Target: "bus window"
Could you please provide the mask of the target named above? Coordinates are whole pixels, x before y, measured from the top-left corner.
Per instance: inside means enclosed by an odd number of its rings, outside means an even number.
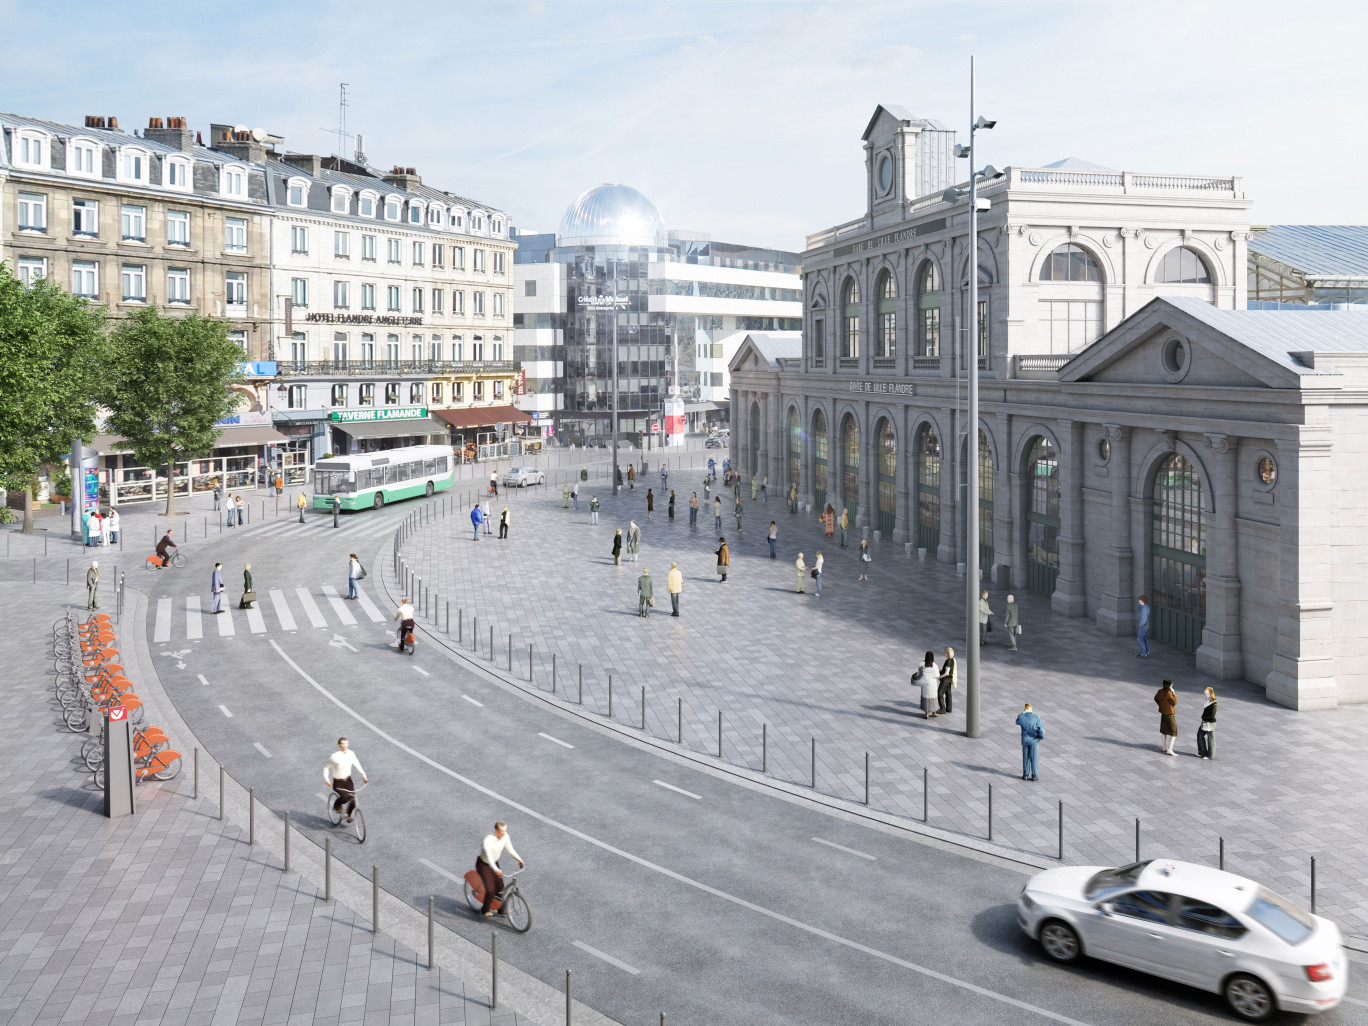
[[[424,476],[433,476],[436,471],[435,465],[437,460],[433,459],[428,459],[424,461]]]
[[[399,480],[397,471],[398,471],[397,465],[391,464],[384,468],[385,474],[385,484],[394,484]]]
[[[319,494],[334,494],[349,493],[356,489],[348,471],[342,470],[323,470],[315,472],[315,492]]]
[[[436,459],[436,472],[439,474],[445,474],[448,470],[448,459],[445,455]]]
[[[411,478],[421,478],[424,476],[423,467],[423,461],[418,460],[409,463],[409,472]]]

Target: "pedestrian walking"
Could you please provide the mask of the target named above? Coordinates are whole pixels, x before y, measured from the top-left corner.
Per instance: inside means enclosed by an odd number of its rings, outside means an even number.
[[[957,666],[953,647],[948,647],[944,649],[945,657],[938,676],[938,689],[937,693],[938,713],[953,714],[953,692],[957,684]]]
[[[506,504],[503,508],[500,519],[499,539],[508,539],[509,528],[511,520],[511,512]]]
[[[751,481],[751,498],[752,502],[756,501],[758,494],[758,477],[753,474]]]
[[[93,560],[88,569],[86,577],[88,596],[87,610],[98,609],[98,589],[99,579],[98,560]]]
[[[933,651],[926,651],[923,664],[915,671],[911,678],[911,684],[919,689],[920,704],[925,720],[939,715],[935,708],[938,677],[935,664],[935,656]]]
[[[650,610],[653,605],[653,581],[649,575],[649,568],[643,568],[642,573],[637,582],[637,586],[639,598],[639,617],[648,618]]]
[[[211,614],[222,614],[222,598],[225,587],[222,572],[222,562],[215,562],[211,577]]]
[[[575,482],[571,488],[570,492],[570,496],[573,506],[574,511],[578,511],[578,498],[579,482]]]
[[[117,509],[111,508],[107,520],[105,527],[105,532],[109,540],[110,544],[117,545],[119,542],[119,538],[121,517]]]
[[[570,504],[570,487],[568,483],[563,483],[562,489],[563,509],[568,509]]]
[[[987,590],[981,590],[978,608],[979,643],[982,648],[987,645],[987,636],[992,628],[992,619],[993,612],[989,604],[989,594]]]
[[[721,498],[718,496],[714,498],[714,505],[713,509],[714,513],[715,530],[721,531],[722,508]]]
[[[470,514],[473,530],[473,541],[478,542],[480,539],[480,532],[483,519],[482,511],[479,505],[473,506]]]
[[[584,482],[588,482],[588,474],[587,465],[582,465],[580,473],[580,481]]]
[[[491,472],[488,492],[490,496],[497,497],[498,493],[498,489],[497,472]]]
[[[356,601],[359,597],[358,585],[364,572],[358,558],[357,554],[353,553],[349,555],[348,574],[348,592],[345,599]]]
[[[680,597],[682,593],[683,581],[683,576],[676,563],[672,563],[667,579],[667,593],[669,594],[672,608],[671,616],[676,617],[680,615],[679,609]]]
[[[797,574],[797,584],[796,593],[801,594],[805,594],[805,580],[808,569],[804,561],[804,554],[799,552],[795,563]]]
[[[282,476],[277,472],[275,476],[275,492],[277,496],[283,494],[283,486],[284,482]]]
[[[662,493],[666,491],[668,487],[668,471],[663,461],[662,462],[660,473]]]
[[[726,583],[730,566],[730,562],[729,549],[724,537],[719,537],[719,548],[716,552],[717,560],[717,571],[720,575],[720,583]]]
[[[824,510],[819,516],[819,522],[823,525],[824,537],[829,538],[834,538],[835,528],[835,511],[831,504],[828,503]]]
[[[738,497],[735,502],[734,515],[736,520],[738,533],[742,530],[743,512],[743,505],[741,499]]]
[[[615,468],[616,478],[616,483],[619,489],[623,484],[623,475],[621,466],[620,465]]]
[[[1015,721],[1021,730],[1022,762],[1022,780],[1038,781],[1038,746],[1044,735],[1043,724],[1039,716],[1032,709],[1031,703],[1027,702]]]
[[[676,499],[674,491],[670,489],[667,506],[667,518],[672,521],[675,515],[675,503]]]
[[[629,464],[627,474],[629,491],[634,490],[636,478],[635,464]]]
[[[1154,700],[1160,711],[1160,726],[1162,750],[1165,755],[1175,756],[1174,745],[1177,735],[1176,712],[1176,702],[1177,698],[1171,679],[1164,679],[1160,688],[1154,696]]]
[[[714,458],[709,457],[707,461],[708,475],[709,478],[715,480],[716,478],[716,463]]]
[[[777,558],[776,546],[777,544],[777,524],[774,520],[770,522],[767,538],[769,549],[770,558],[773,559]]]
[[[104,542],[104,518],[97,507],[91,512],[89,532],[89,544],[96,547],[102,546]]]
[[[640,541],[640,529],[635,520],[631,520],[627,534],[627,552],[630,558],[630,562],[635,563],[639,561]]]
[[[333,528],[336,529],[340,528],[340,512],[342,505],[342,501],[340,495],[335,494],[332,498],[332,510]]]
[[[768,479],[767,475],[763,475],[761,480],[760,489],[760,493],[761,501],[767,504],[767,487]]]
[[[703,501],[707,502],[710,497],[711,493],[710,489],[711,485],[711,479],[706,476],[703,483],[704,493]]]
[[[1137,621],[1137,638],[1139,646],[1138,658],[1149,658],[1149,637],[1151,617],[1151,610],[1146,596],[1141,594],[1138,598]]]
[[[242,526],[243,522],[244,501],[240,493],[235,499],[235,507],[238,526]]]
[[[1009,642],[1009,651],[1018,651],[1018,643],[1017,639],[1020,633],[1019,608],[1013,595],[1009,594],[1007,597],[1004,618],[1005,625]]]
[[[251,564],[249,562],[244,564],[243,585],[243,593],[239,605],[239,609],[252,609],[252,603],[256,601],[256,593],[253,586],[253,577],[251,571]]]
[[[299,523],[305,523],[304,515],[307,503],[304,492],[301,491],[297,499],[296,507],[297,505]]]
[[[486,535],[492,534],[492,528],[491,526],[493,518],[490,509],[490,503],[487,497],[481,504],[481,521],[483,525],[483,533]]]
[[[654,497],[652,488],[648,488],[647,497],[647,505],[648,521],[653,520]]]
[[[819,550],[816,554],[815,562],[813,566],[812,573],[816,583],[816,597],[822,596],[822,583],[824,560],[823,553]]]
[[[692,492],[689,504],[689,524],[692,528],[697,526],[699,503],[697,492]]]
[[[213,511],[220,511],[221,506],[222,490],[217,477],[214,482],[213,491]]]
[[[597,525],[599,522],[600,503],[596,495],[591,497],[590,505],[591,519],[591,524]]]
[[[797,483],[792,483],[789,492],[789,506],[791,514],[797,514],[798,510]]]
[[[621,566],[621,557],[623,546],[622,530],[619,527],[615,532],[612,547],[612,554],[615,566]]]
[[[859,558],[860,572],[857,580],[869,581],[869,570],[872,560],[868,540],[862,538],[859,548]]]
[[[848,510],[843,506],[839,520],[840,536],[840,547],[846,547],[847,541],[847,534],[849,526],[849,521]]]
[[[224,507],[226,512],[226,525],[230,528],[235,527],[235,506],[233,494],[229,493],[226,495]]]
[[[1197,736],[1197,753],[1200,759],[1214,760],[1214,738],[1217,710],[1217,702],[1214,688],[1206,687],[1205,694],[1207,701],[1203,708]]]
[[[275,493],[275,477],[273,473],[268,472],[266,476],[266,482],[268,486],[268,497],[274,497]]]

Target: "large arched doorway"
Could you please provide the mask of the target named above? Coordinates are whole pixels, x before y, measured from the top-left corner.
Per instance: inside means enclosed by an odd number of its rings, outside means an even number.
[[[875,434],[877,441],[877,528],[882,538],[891,539],[896,525],[896,475],[897,455],[895,434],[891,423],[886,417],[879,421]]]
[[[937,435],[930,425],[923,425],[917,437],[917,504],[918,509],[917,546],[935,552],[939,546],[941,502],[940,480],[941,472],[941,448]]]
[[[788,483],[791,488],[801,488],[801,455],[802,435],[797,409],[791,407],[788,412],[787,423],[787,461]]]
[[[842,507],[848,514],[850,523],[854,524],[858,512],[859,496],[859,474],[860,466],[859,433],[855,418],[848,413],[843,420],[841,436],[842,454]]]
[[[994,463],[992,449],[985,432],[980,429],[978,447],[979,504],[979,527],[978,536],[980,573],[993,566],[995,557],[994,532]]]
[[[752,402],[749,414],[748,437],[748,453],[749,459],[748,468],[751,476],[757,476],[761,473],[760,460],[761,438],[761,414],[758,402]]]
[[[813,500],[818,512],[824,509],[827,503],[828,477],[828,438],[826,421],[822,409],[816,409],[812,418],[813,472]]]
[[[1172,453],[1163,460],[1157,471],[1153,488],[1151,547],[1152,571],[1152,632],[1154,638],[1185,651],[1194,651],[1200,646],[1205,616],[1205,584],[1206,564],[1205,531],[1201,483],[1192,465],[1180,454]]]
[[[1026,513],[1027,531],[1027,589],[1049,596],[1053,593],[1059,572],[1060,491],[1058,455],[1050,440],[1038,435],[1032,443],[1027,460],[1028,504]]]

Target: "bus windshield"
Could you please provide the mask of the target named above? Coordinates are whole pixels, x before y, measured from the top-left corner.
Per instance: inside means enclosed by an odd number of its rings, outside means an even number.
[[[350,470],[315,470],[314,489],[316,494],[341,494],[355,491],[355,483]]]

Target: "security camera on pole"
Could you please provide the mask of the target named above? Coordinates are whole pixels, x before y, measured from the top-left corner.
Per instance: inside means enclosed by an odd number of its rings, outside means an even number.
[[[966,552],[966,737],[980,737],[979,644],[977,624],[980,585],[979,550],[979,483],[977,467],[979,407],[978,388],[978,305],[977,216],[979,211],[989,209],[991,201],[977,197],[977,181],[1000,178],[1003,173],[989,164],[980,171],[974,171],[974,141],[977,130],[994,128],[996,122],[974,114],[974,61],[971,55],[970,74],[970,129],[968,146],[956,145],[955,156],[969,160],[971,170],[968,191],[952,187],[943,193],[943,201],[952,205],[967,196],[969,200],[969,277],[964,350],[968,389],[966,452],[967,499],[965,548]]]

